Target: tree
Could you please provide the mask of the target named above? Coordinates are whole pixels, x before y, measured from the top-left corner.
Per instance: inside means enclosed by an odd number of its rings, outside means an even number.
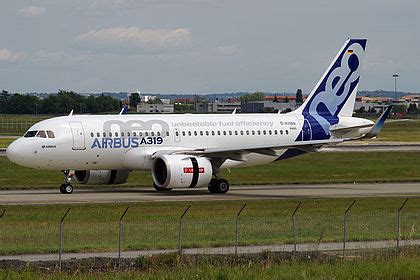
[[[161,98],[157,97],[153,99],[150,98],[147,103],[152,104],[163,104]]]
[[[136,93],[132,93],[129,97],[129,102],[130,106],[135,108],[136,109],[138,104],[139,104],[141,100],[140,96],[138,92],[134,92]]]
[[[253,93],[248,93],[240,97],[240,101],[243,102],[260,101],[264,101],[265,99],[265,94],[261,92],[257,92]]]
[[[365,113],[365,108],[366,107],[362,106],[357,110],[357,112],[362,114]]]
[[[297,89],[296,96],[296,104],[302,104],[303,102],[303,98],[302,91],[301,89]]]
[[[414,103],[410,103],[410,104],[407,110],[407,114],[417,114],[418,112],[418,108],[416,104]]]

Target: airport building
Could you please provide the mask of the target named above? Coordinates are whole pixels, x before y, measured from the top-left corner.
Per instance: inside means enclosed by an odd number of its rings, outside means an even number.
[[[141,103],[137,105],[137,112],[142,113],[174,113],[174,105],[172,104],[154,104],[142,102]]]

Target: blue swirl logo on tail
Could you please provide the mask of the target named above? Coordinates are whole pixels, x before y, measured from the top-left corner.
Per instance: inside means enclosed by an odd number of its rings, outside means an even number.
[[[345,106],[347,102],[351,102],[353,106],[360,77],[360,61],[365,51],[366,43],[366,39],[352,39],[347,41],[332,64],[302,106],[303,110],[301,112],[305,120],[301,132],[295,141],[321,140],[330,138],[329,127],[332,125],[337,124],[339,120],[338,116]],[[346,108],[345,114],[351,114],[352,108]]]

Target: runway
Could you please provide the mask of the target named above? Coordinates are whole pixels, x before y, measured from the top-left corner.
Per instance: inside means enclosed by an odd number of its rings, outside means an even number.
[[[152,188],[121,188],[99,189],[79,189],[76,185],[74,193],[69,195],[61,194],[58,189],[44,190],[8,190],[0,191],[0,205],[63,204],[92,203],[110,203],[133,202],[156,201],[198,201],[221,200],[239,200],[272,199],[293,199],[316,198],[359,197],[409,197],[420,196],[420,183],[389,183],[379,184],[365,183],[363,184],[323,184],[305,185],[301,184],[285,185],[236,185],[231,187],[230,191],[226,194],[210,194],[206,188],[173,190],[172,192],[161,193],[157,192]]]

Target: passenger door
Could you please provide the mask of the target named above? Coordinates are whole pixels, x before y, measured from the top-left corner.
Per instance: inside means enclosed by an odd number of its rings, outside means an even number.
[[[70,126],[72,134],[73,140],[73,150],[82,150],[86,149],[85,144],[85,139],[83,127],[81,122],[70,122]]]

